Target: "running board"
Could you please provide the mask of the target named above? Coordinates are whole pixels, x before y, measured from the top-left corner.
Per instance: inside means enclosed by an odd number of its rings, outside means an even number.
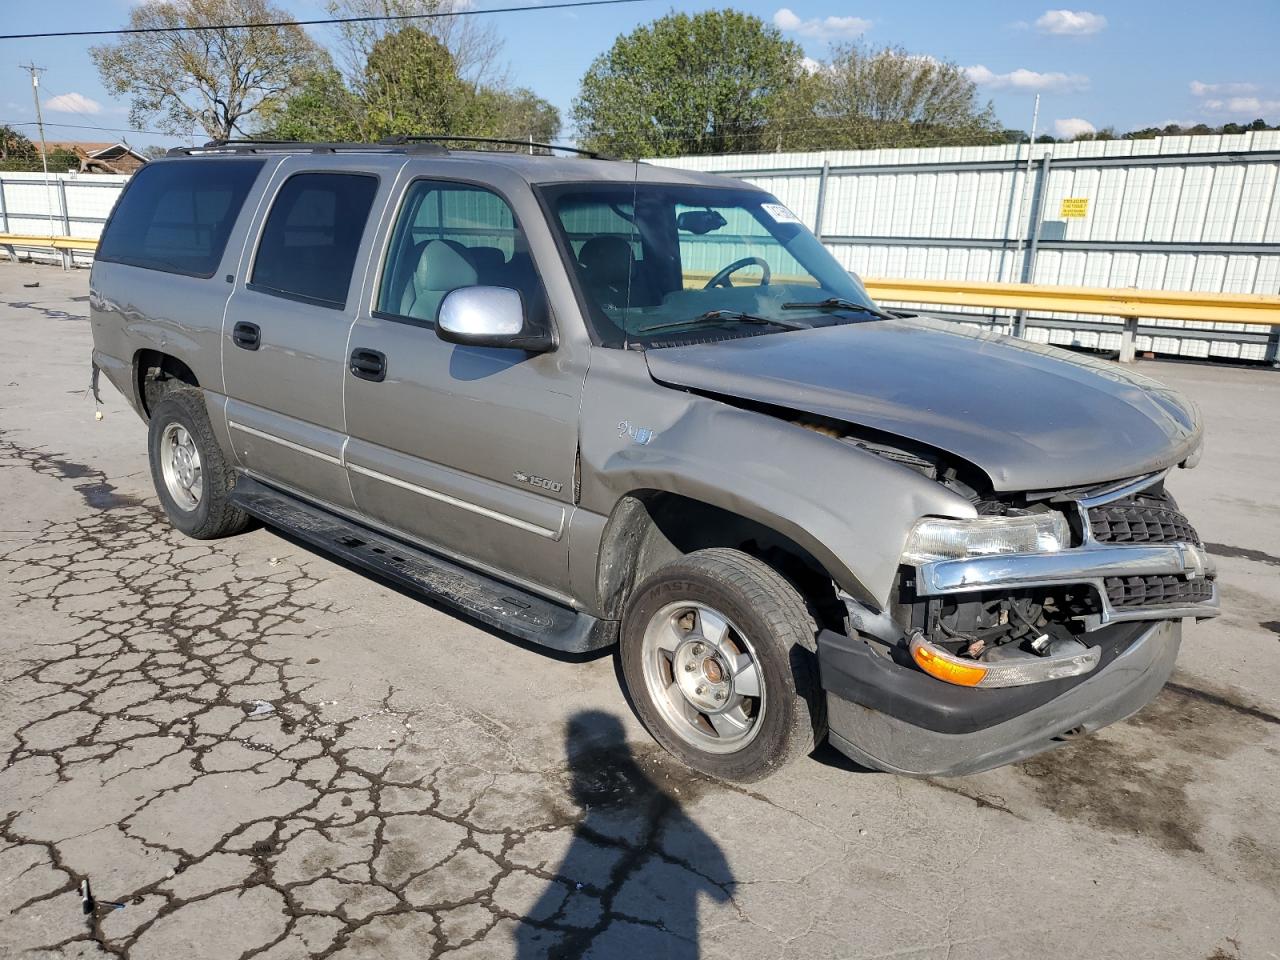
[[[616,641],[616,623],[586,615],[344,518],[241,474],[230,496],[235,504],[267,525],[281,529],[303,541],[403,587],[454,608],[479,621],[527,641],[570,653],[581,653],[607,646]]]

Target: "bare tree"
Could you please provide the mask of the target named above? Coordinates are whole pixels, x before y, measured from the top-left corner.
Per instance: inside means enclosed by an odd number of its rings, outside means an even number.
[[[772,125],[774,138],[781,148],[800,150],[809,149],[931,146],[952,143],[999,143],[1002,136],[991,105],[979,102],[976,85],[957,65],[895,47],[874,49],[852,44],[833,46],[829,60],[799,72],[781,100]]]
[[[114,43],[92,47],[90,52],[106,88],[114,94],[131,98],[130,122],[137,126],[154,125],[172,134],[187,135],[201,129],[211,138],[228,138],[244,130],[246,119],[275,107],[315,69],[321,52],[299,25],[191,31],[127,35]],[[185,27],[289,21],[289,14],[264,0],[155,0],[134,8],[129,20],[132,28]]]
[[[506,83],[505,71],[499,60],[503,42],[493,26],[479,18],[447,16],[469,6],[470,0],[327,0],[330,16],[343,17],[379,16],[402,17],[418,14],[447,14],[423,19],[358,22],[339,25],[338,64],[348,84],[359,93],[366,76],[366,65],[378,43],[409,25],[438,40],[452,56],[458,75],[477,92],[482,86],[503,87]]]

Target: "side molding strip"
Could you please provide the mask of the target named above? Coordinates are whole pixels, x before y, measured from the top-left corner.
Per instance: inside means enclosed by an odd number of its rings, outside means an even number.
[[[234,421],[228,420],[228,426],[232,429],[237,430],[333,464],[341,466],[342,462],[339,458],[303,445]]]
[[[355,464],[348,463],[347,468],[352,471],[415,493],[518,528],[552,540],[559,540],[563,529],[563,510],[561,514],[560,529],[549,529],[434,490],[417,485],[383,473]]]

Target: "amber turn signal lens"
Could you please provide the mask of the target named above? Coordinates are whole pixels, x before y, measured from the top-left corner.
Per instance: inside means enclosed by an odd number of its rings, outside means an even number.
[[[988,671],[985,667],[976,664],[970,665],[939,656],[925,644],[913,645],[912,652],[915,660],[922,670],[934,677],[953,684],[967,686],[977,686],[983,679]]]

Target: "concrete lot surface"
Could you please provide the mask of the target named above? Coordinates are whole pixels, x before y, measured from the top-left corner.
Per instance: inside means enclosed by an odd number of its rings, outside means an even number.
[[[933,782],[855,771],[828,750],[749,790],[708,782],[666,762],[637,725],[619,691],[612,658],[560,659],[469,624],[262,529],[223,542],[197,543],[171,531],[159,512],[147,468],[144,426],[104,380],[104,420],[85,393],[89,375],[88,272],[0,263],[0,866],[0,957],[315,958],[873,958],[1280,958],[1280,373],[1148,362],[1142,371],[1181,388],[1202,405],[1210,434],[1204,464],[1170,483],[1219,560],[1225,615],[1188,629],[1175,681],[1138,717],[1030,762],[968,778]],[[99,903],[86,917],[76,887],[88,876]]]

